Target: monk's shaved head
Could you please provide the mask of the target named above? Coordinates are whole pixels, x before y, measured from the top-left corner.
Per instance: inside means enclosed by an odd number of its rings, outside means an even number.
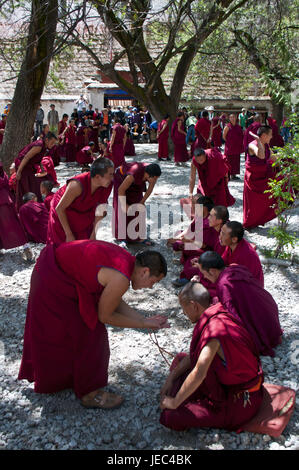
[[[36,194],[31,192],[29,192],[25,194],[22,199],[23,199],[23,202],[26,203],[37,198]]]
[[[180,302],[184,304],[188,304],[192,301],[197,303],[201,305],[206,310],[210,305],[211,300],[209,291],[201,284],[196,282],[190,282],[185,285],[179,294],[179,298]]]

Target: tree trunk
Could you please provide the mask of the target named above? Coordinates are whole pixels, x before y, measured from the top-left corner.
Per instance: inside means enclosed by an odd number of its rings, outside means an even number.
[[[32,5],[30,22],[25,56],[22,63],[15,90],[10,112],[8,116],[3,142],[0,152],[0,158],[6,171],[7,171],[20,150],[29,143],[33,134],[33,130],[36,114],[47,76],[54,47],[55,36],[58,16],[58,0],[33,0]]]

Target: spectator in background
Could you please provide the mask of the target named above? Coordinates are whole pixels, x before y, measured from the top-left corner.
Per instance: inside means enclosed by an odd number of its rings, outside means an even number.
[[[144,143],[148,143],[149,141],[149,129],[146,122],[145,121],[142,125],[141,136],[141,142]]]
[[[72,118],[75,122],[76,127],[78,127],[79,121],[79,117],[77,108],[74,108],[73,113],[71,115],[71,120]]]
[[[83,108],[87,109],[86,108],[86,107],[88,104],[88,100],[84,98],[84,95],[82,94],[81,93],[80,97],[75,103],[77,107],[78,115],[78,119],[81,119],[83,112]]]
[[[2,114],[5,114],[7,116],[9,114],[11,106],[11,103],[8,103],[4,108],[4,113]]]
[[[256,116],[256,110],[255,106],[252,106],[248,111],[247,109],[246,116],[246,128],[248,128],[252,123],[253,125],[254,119],[255,114]]]
[[[190,112],[188,117],[185,123],[187,133],[186,138],[186,145],[188,145],[190,141],[191,145],[196,140],[195,133],[195,126],[197,122],[197,119],[194,112]]]
[[[42,129],[44,117],[44,112],[42,108],[42,105],[40,104],[38,109],[37,112],[35,122],[36,126],[35,135],[35,139],[42,133]]]
[[[241,125],[242,130],[245,130],[246,128],[246,109],[244,108],[242,108],[241,112],[238,116],[239,122],[240,127]]]
[[[48,123],[50,130],[50,132],[54,133],[56,135],[58,132],[58,128],[59,118],[58,113],[55,109],[55,105],[53,104],[50,105],[50,110],[48,113],[47,117]]]
[[[88,105],[88,111],[87,109],[85,115],[86,115],[88,119],[92,120],[94,119],[93,116],[94,114],[93,105],[91,104]]]

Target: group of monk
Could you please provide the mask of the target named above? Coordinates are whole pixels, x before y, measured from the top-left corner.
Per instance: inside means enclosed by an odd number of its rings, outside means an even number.
[[[146,248],[154,243],[146,237],[145,204],[162,174],[158,163],[126,162],[123,154],[125,138],[117,123],[111,138],[112,157],[103,156],[93,159],[89,170],[71,178],[54,193],[48,179],[40,182],[36,168],[57,142],[56,136],[51,133],[23,148],[15,161],[16,179],[15,202],[9,194],[8,177],[0,167],[0,207],[5,207],[10,234],[14,233],[27,204],[42,204],[48,197],[46,240],[32,273],[25,326],[23,352],[18,379],[33,382],[36,393],[52,393],[71,388],[83,407],[109,409],[121,406],[123,398],[120,394],[107,392],[110,350],[106,325],[128,328],[158,330],[170,327],[166,315],[144,316],[125,302],[122,298],[131,286],[133,290],[153,287],[167,275],[167,262],[159,251]],[[214,427],[240,431],[259,412],[265,391],[260,355],[275,355],[274,349],[283,341],[276,302],[264,288],[263,270],[255,247],[244,239],[244,225],[236,221],[230,221],[228,209],[235,202],[228,189],[229,166],[218,148],[203,148],[194,144],[189,184],[190,228],[167,243],[181,251],[183,287],[178,297],[183,312],[195,326],[189,353],[176,356],[167,379],[161,390],[161,424],[178,431],[194,427]],[[247,148],[250,166],[264,167],[272,155],[269,146],[272,129],[261,125]],[[99,224],[106,215],[108,200],[113,188],[113,233],[117,243],[125,241],[126,247],[99,240]],[[194,229],[197,225],[198,206],[202,207],[203,238],[200,243],[194,241]],[[143,248],[134,256],[128,251],[132,242]],[[136,213],[129,208],[136,203],[141,214],[136,225]],[[197,172],[199,180],[197,195],[192,196]],[[181,142],[175,151],[175,158],[184,149]],[[0,216],[0,240],[2,236],[4,219]],[[24,213],[26,219],[37,218],[37,210],[35,216]],[[182,129],[182,118],[178,116],[178,129]],[[192,250],[186,245],[193,242]]]

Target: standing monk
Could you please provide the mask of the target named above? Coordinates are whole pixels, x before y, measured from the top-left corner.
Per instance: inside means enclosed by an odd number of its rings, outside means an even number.
[[[229,311],[235,318],[240,319],[255,343],[259,354],[274,356],[275,354],[273,350],[281,341],[282,331],[280,325],[278,307],[272,296],[262,287],[260,282],[252,276],[248,269],[244,266],[233,264],[226,268],[222,258],[216,252],[205,252],[199,259],[200,269],[204,277],[216,285],[216,295],[219,300]]]
[[[278,147],[284,147],[284,141],[282,136],[280,135],[278,127],[275,119],[273,119],[270,115],[266,120],[269,126],[271,127],[272,131],[272,138],[269,144],[271,148],[275,146]]]
[[[194,149],[194,155],[192,160],[191,167],[189,185],[189,197],[192,197],[196,178],[196,171],[198,174],[198,183],[197,192],[209,197],[214,201],[215,205],[222,205],[227,207],[233,205],[235,201],[228,188],[228,167],[221,152],[215,148],[206,150],[198,148]]]
[[[132,284],[132,289],[151,288],[167,274],[167,265],[161,253],[146,251],[133,256],[127,251],[113,244],[101,241],[82,240],[63,244],[56,249],[50,244],[42,251],[32,274],[24,336],[23,354],[18,379],[25,379],[34,383],[34,390],[38,393],[53,393],[72,388],[83,406],[90,408],[113,408],[120,405],[123,400],[121,396],[102,390],[108,384],[108,370],[110,353],[108,336],[105,324],[123,328],[145,328],[157,330],[168,326],[166,318],[158,315],[146,318],[121,299]]]
[[[0,161],[0,249],[9,249],[23,246],[24,250],[24,254],[27,260],[32,260],[33,256],[31,251],[27,243],[27,238],[16,211],[15,206],[10,193],[8,177],[4,171],[2,163]]]
[[[212,127],[211,122],[209,119],[209,115],[208,111],[203,111],[202,113],[202,117],[198,120],[195,126],[195,132],[197,139],[195,143],[195,148],[198,147],[205,149],[211,148],[210,147],[210,146],[212,135]]]
[[[218,114],[214,117],[213,118],[211,123],[212,127],[212,140],[213,146],[218,148],[219,150],[222,145],[222,134],[221,119],[219,115],[219,113],[216,113]]]
[[[168,143],[169,131],[169,121],[170,117],[169,114],[166,114],[162,121],[158,124],[157,138],[158,142],[158,160],[167,159],[165,160],[170,160],[169,155]]]
[[[39,202],[42,202],[42,198],[40,192],[40,181],[35,176],[36,170],[35,166],[39,164],[45,155],[47,149],[51,149],[55,145],[57,138],[53,133],[49,132],[43,140],[37,140],[27,145],[20,151],[18,156],[15,160],[17,187],[16,205],[18,210],[23,203],[23,195],[29,192],[34,192],[36,195]]]
[[[106,204],[112,189],[112,184],[114,169],[113,163],[107,158],[100,157],[92,163],[90,172],[80,174],[68,180],[67,183],[56,192],[51,203],[49,218],[47,243],[53,243],[57,246],[64,242],[83,239],[96,239],[96,226],[104,216],[95,216],[95,212],[98,205],[102,204]]]
[[[244,186],[243,199],[243,224],[244,228],[256,227],[262,225],[276,217],[275,208],[271,207],[275,204],[275,200],[268,195],[270,194],[264,192],[269,189],[268,184],[268,180],[274,177],[275,173],[272,167],[272,162],[276,159],[269,146],[272,136],[272,129],[268,126],[263,126],[258,129],[257,136],[251,135],[255,139],[249,145],[247,158],[245,164]]]
[[[127,135],[125,127],[120,124],[120,119],[115,118],[114,122],[116,122],[112,128],[112,132],[110,144],[110,150],[112,154],[112,159],[115,168],[116,168],[125,163],[125,157],[124,152]]]
[[[147,245],[154,245],[151,241],[146,238],[146,211],[144,204],[152,192],[161,172],[159,165],[155,164],[149,164],[134,162],[130,163],[126,163],[118,168],[115,173],[114,182],[114,194],[113,198],[114,220],[114,235],[117,240],[125,240],[129,242],[138,242]],[[129,207],[134,204],[138,204],[138,210],[133,212]],[[138,217],[141,223],[134,225],[132,221]],[[141,238],[135,235],[138,231]],[[146,182],[150,183],[146,189]]]
[[[174,121],[172,125],[171,132],[171,137],[174,144],[174,157],[175,165],[180,167],[180,163],[186,162],[189,158],[186,143],[186,133],[184,130],[184,121],[185,117],[184,113],[181,111],[177,113],[177,117]]]
[[[225,142],[225,148],[224,153],[228,163],[230,170],[230,175],[232,179],[238,179],[236,175],[240,174],[240,156],[243,151],[243,131],[241,126],[237,122],[237,116],[234,114],[229,114],[229,122],[224,129],[223,134],[223,138]]]
[[[248,147],[250,143],[254,140],[254,138],[251,133],[256,134],[258,130],[262,125],[262,118],[259,114],[255,114],[253,118],[253,123],[248,126],[244,134],[244,138],[243,143],[245,155],[245,161],[248,154]]]
[[[232,315],[231,311],[220,303],[210,306],[210,295],[204,287],[196,283],[189,283],[182,289],[179,298],[184,314],[195,324],[189,354],[180,353],[175,358],[170,369],[170,373],[161,391],[161,412],[160,423],[169,428],[180,431],[190,428],[222,428],[232,431],[237,431],[257,413],[262,403],[263,397],[263,373],[256,347],[251,337],[239,320]]]
[[[77,140],[75,121],[74,119],[70,119],[69,124],[69,126],[64,130],[62,135],[64,138],[64,153],[66,160],[66,162],[74,162],[76,158]]]

